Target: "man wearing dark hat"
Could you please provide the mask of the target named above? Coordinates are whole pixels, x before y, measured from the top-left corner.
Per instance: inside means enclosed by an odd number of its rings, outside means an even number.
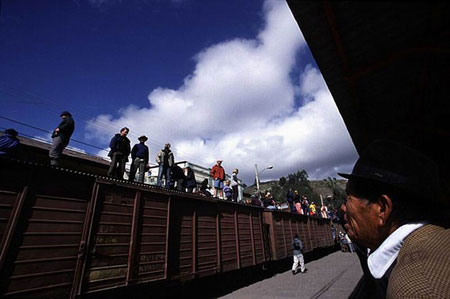
[[[146,167],[148,166],[149,156],[149,150],[145,143],[148,139],[145,135],[141,135],[138,139],[140,143],[134,145],[131,151],[131,165],[130,170],[129,181],[134,181],[137,169],[139,169],[139,173],[138,182],[143,183],[144,181],[144,175],[146,171]]]
[[[426,208],[438,208],[436,201],[439,195],[439,185],[438,168],[428,157],[406,146],[394,142],[378,140],[370,144],[357,161],[351,174],[338,174],[348,179],[346,190],[348,199],[341,207],[344,213],[345,227],[351,239],[359,246],[367,248],[367,275],[371,276],[371,289],[365,290],[366,294],[359,293],[359,297],[366,297],[367,293],[376,298],[450,298],[450,230],[438,225],[436,212]]]
[[[6,129],[0,137],[0,156],[14,156],[17,154],[19,146],[20,146],[20,142],[17,137],[18,133],[16,130],[12,129]]]
[[[52,166],[58,166],[59,164],[62,153],[65,147],[69,144],[70,138],[75,129],[74,121],[71,114],[67,111],[63,111],[60,115],[62,119],[61,123],[58,126],[53,132],[51,138],[52,136],[52,145],[49,152],[50,162]]]

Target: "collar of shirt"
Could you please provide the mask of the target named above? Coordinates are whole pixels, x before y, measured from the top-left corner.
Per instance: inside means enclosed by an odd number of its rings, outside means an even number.
[[[403,243],[405,238],[411,233],[415,230],[425,225],[425,222],[415,222],[403,225],[393,232],[373,253],[369,255],[368,260],[368,267],[373,277],[377,279],[381,278],[386,272],[390,267],[396,259],[398,255]]]

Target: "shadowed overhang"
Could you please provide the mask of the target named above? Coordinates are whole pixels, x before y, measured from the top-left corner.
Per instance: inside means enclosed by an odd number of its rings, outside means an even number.
[[[450,155],[445,143],[450,139],[450,106],[447,94],[450,82],[450,4],[441,2],[344,2],[288,0],[289,6],[308,44],[342,116],[358,152],[364,149],[367,144],[377,138],[393,139],[417,148],[432,157],[439,165],[446,198],[450,198],[449,175]]]

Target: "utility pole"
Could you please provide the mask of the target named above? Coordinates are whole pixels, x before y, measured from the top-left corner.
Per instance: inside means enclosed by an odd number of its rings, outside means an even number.
[[[260,198],[260,187],[259,178],[259,174],[257,166],[257,164],[255,164],[256,181],[257,188],[258,198],[259,200]]]

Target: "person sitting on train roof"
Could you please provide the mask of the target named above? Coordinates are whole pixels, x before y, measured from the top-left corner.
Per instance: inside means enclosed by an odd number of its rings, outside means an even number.
[[[125,171],[125,165],[128,161],[128,157],[131,150],[130,141],[127,137],[129,130],[126,126],[120,130],[120,132],[113,137],[110,142],[110,151],[108,155],[111,159],[111,163],[108,172],[108,176],[116,178],[123,179],[123,175]]]
[[[171,188],[180,191],[184,191],[185,181],[186,178],[185,177],[183,169],[179,166],[179,165],[175,164],[171,167]]]
[[[18,133],[16,130],[12,129],[6,129],[0,137],[0,156],[8,156],[13,157],[17,155],[20,146],[20,142],[17,137]]]
[[[269,209],[274,210],[276,209],[275,202],[273,198],[273,197],[270,192],[267,192],[263,200],[263,204],[265,208]]]
[[[351,174],[338,174],[348,179],[346,188],[347,200],[341,207],[344,213],[345,227],[349,236],[356,245],[368,248],[367,266],[374,280],[374,288],[366,292],[370,294],[378,294],[376,298],[450,298],[450,236],[450,229],[442,227],[438,217],[440,212],[429,208],[436,206],[439,198],[439,173],[437,165],[425,155],[407,146],[392,141],[378,140],[372,143],[362,152],[353,169]]]
[[[261,207],[261,202],[258,197],[257,195],[251,195],[251,205]]]
[[[201,184],[200,191],[201,194],[207,197],[211,197],[212,196],[210,190],[209,191],[208,179],[205,178],[202,182]]]

